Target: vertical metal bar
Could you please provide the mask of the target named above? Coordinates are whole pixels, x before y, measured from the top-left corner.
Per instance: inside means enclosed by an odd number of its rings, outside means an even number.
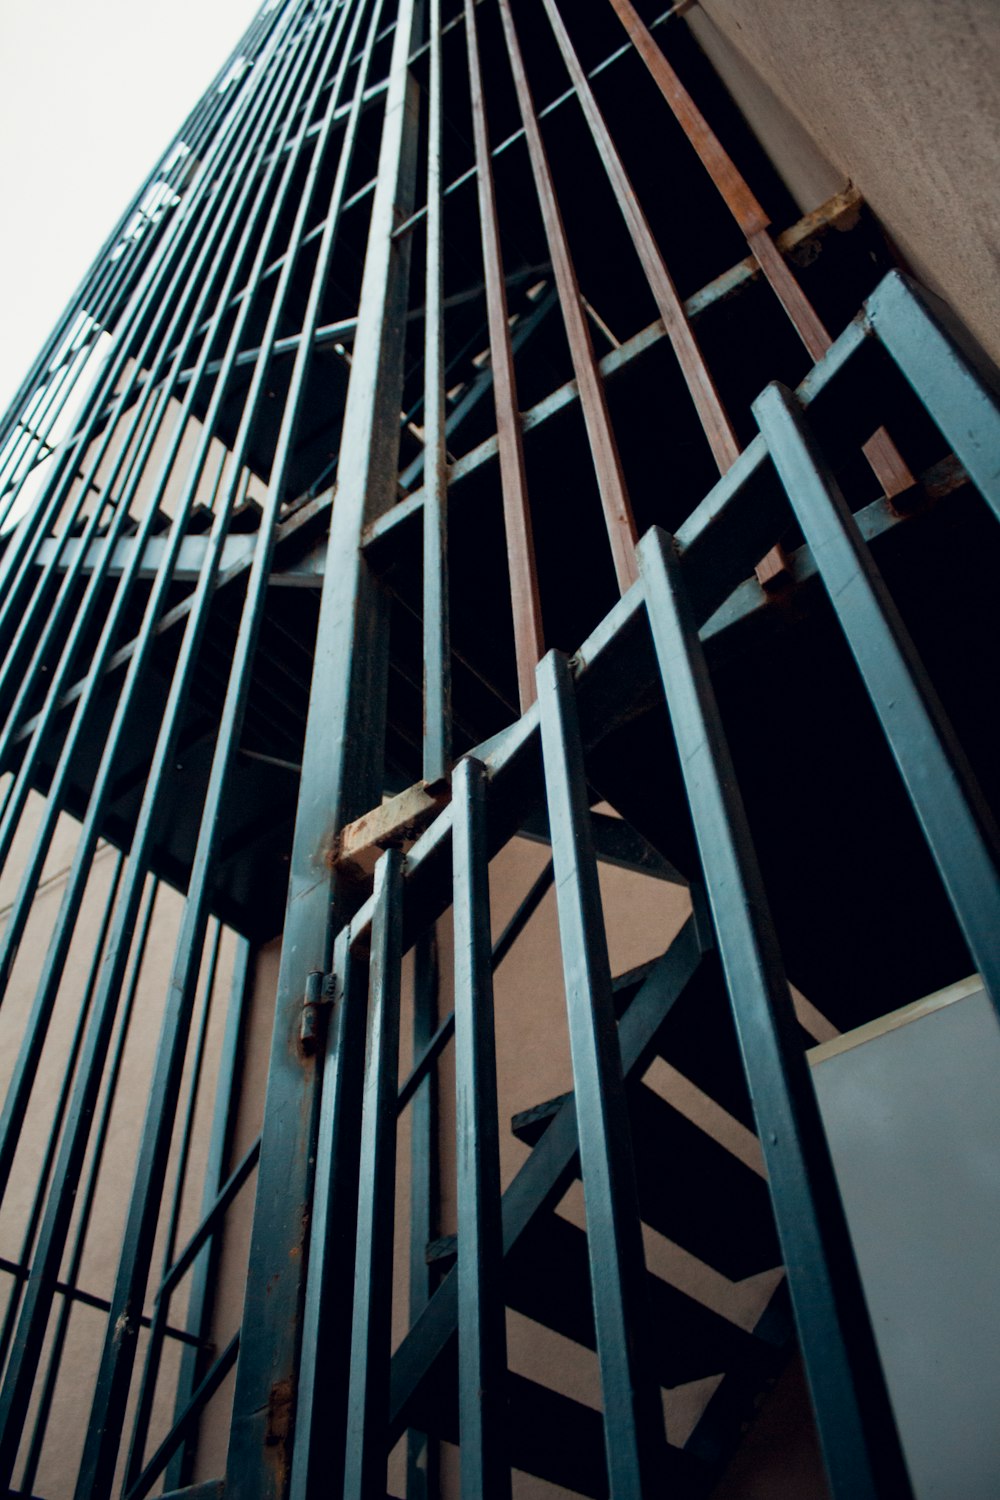
[[[616,574],[622,594],[638,577],[635,550],[637,532],[601,378],[583,307],[568,242],[508,0],[498,1],[527,147],[583,413]]]
[[[596,97],[554,0],[542,1],[583,113],[638,256],[720,473],[726,472],[740,452],[736,436],[664,260],[597,102]]]
[[[410,237],[393,238],[393,230],[412,212],[418,126],[417,87],[408,70],[419,19],[416,0],[401,0],[393,42],[379,160],[343,427],[336,504],[332,510],[293,846],[245,1304],[227,1469],[228,1480],[245,1500],[282,1500],[287,1492],[290,1456],[286,1416],[295,1401],[314,1141],[319,1095],[316,1061],[300,1056],[296,1041],[307,974],[329,971],[334,932],[344,925],[353,897],[325,860],[332,839],[345,824],[371,808],[381,792],[388,640],[385,597],[364,562],[359,546],[364,525],[396,501],[404,341],[399,337],[408,301]],[[296,1423],[313,1423],[313,1410],[301,1401],[295,1408]],[[260,1463],[266,1445],[275,1462]]]
[[[133,946],[131,971],[121,1009],[118,1033],[108,1070],[103,1102],[97,1121],[88,1173],[80,1200],[80,1208],[65,1280],[70,1287],[76,1284],[82,1262],[91,1217],[93,1210],[107,1138],[140,978],[154,912],[159,883],[153,879],[148,886],[145,905]],[[21,1484],[22,1491],[30,1495],[41,1456],[73,1306],[67,1297],[61,1306],[48,1356],[46,1375],[42,1386]]]
[[[497,431],[499,467],[505,525],[520,709],[524,712],[535,699],[535,667],[545,648],[523,448],[493,176],[478,45],[474,0],[463,0],[476,167],[477,190]]]
[[[943,706],[842,493],[791,391],[771,384],[752,407],[772,459],[862,677],[975,963],[996,1007],[1000,1010],[1000,832]]]
[[[455,769],[452,843],[454,895],[456,1121],[457,1167],[458,1382],[461,1494],[503,1500],[511,1494],[506,1425],[507,1363],[500,1184],[498,1113],[486,822],[486,772],[482,764],[465,758]]]
[[[171,687],[134,836],[129,863],[71,1106],[71,1118],[61,1144],[55,1182],[51,1193],[0,1404],[0,1473],[10,1474],[51,1305],[52,1289],[73,1207],[74,1187],[84,1155],[131,936],[150,851],[158,800],[176,733],[187,673],[210,595],[207,582],[217,565],[226,516],[219,516],[207,551],[198,600],[201,622],[191,610],[181,656]],[[102,806],[108,791],[118,740],[123,732],[132,689],[142,666],[143,652],[134,653],[100,767],[45,965],[39,996],[54,993],[66,955],[72,918],[77,910]],[[156,589],[149,598],[143,629],[147,645],[152,638],[156,614]],[[90,1429],[88,1442],[100,1445],[102,1465],[107,1453],[104,1425]],[[88,1485],[100,1466],[88,1460],[81,1469],[81,1485]],[[126,1323],[121,1330],[134,1338],[135,1328]],[[232,334],[238,338],[239,314]],[[241,311],[248,311],[249,298]]]
[[[399,1051],[402,908],[402,855],[389,848],[376,866],[375,901],[371,940],[369,1012],[361,1132],[357,1235],[343,1500],[381,1500],[385,1496],[392,1294],[397,1125],[395,1107]]]
[[[409,1315],[411,1326],[431,1298],[435,1278],[427,1260],[427,1245],[439,1235],[438,1086],[435,1069],[428,1068],[413,1095],[410,1117],[410,1214]],[[439,958],[436,931],[432,928],[419,935],[414,949],[412,1038],[414,1059],[421,1057],[438,1028]],[[437,1440],[425,1433],[411,1430],[407,1440],[407,1500],[434,1500],[438,1491]],[[397,1115],[401,1110],[397,1096]]]
[[[18,1257],[19,1264],[29,1265],[33,1245],[45,1200],[45,1194],[55,1157],[62,1126],[71,1095],[73,1076],[83,1040],[111,923],[124,864],[124,855],[117,853],[114,874],[109,890],[80,1006],[42,1164],[37,1175],[35,1189]],[[0,1332],[0,1369],[5,1363],[24,1283],[19,1279],[13,1285]]]
[[[840,1199],[763,884],[697,629],[669,537],[655,529],[642,540],[640,552],[650,625],[702,864],[704,882],[752,1099],[827,1474],[835,1500],[903,1500],[911,1494]]]
[[[425,322],[423,563],[423,602],[424,718],[423,779],[430,784],[447,777],[451,754],[450,657],[448,565],[447,496],[448,483],[445,438],[445,366],[443,296],[442,111],[442,77],[440,0],[428,0],[429,36]]]
[[[47,490],[23,525],[17,528],[0,561],[0,631],[12,618],[20,621],[17,641],[25,638],[28,620],[37,609],[44,609],[52,622],[41,581],[53,575],[74,521],[82,512],[102,458],[110,444],[164,320],[171,316],[182,288],[196,289],[200,278],[188,266],[206,224],[227,222],[213,189],[220,163],[246,120],[249,126],[278,87],[265,87],[269,72],[260,58],[252,84],[220,134],[211,143],[186,194],[180,214],[169,219],[163,237],[120,320],[116,340],[85,403],[76,433],[57,454]],[[79,493],[40,579],[33,580],[36,553],[63,508],[78,464],[96,434],[94,428],[107,402],[113,406],[96,451],[85,465]],[[279,39],[292,22],[293,10],[283,10],[270,42],[271,60],[278,52]],[[17,663],[11,647],[0,671],[0,684]],[[30,582],[35,590],[27,616],[23,607],[24,588]],[[144,406],[140,401],[130,429],[136,431]],[[279,82],[291,61],[288,54],[276,77]],[[154,383],[148,380],[143,395],[149,397]],[[141,336],[142,346],[137,352],[133,343]],[[202,224],[194,232],[201,212]]]
[[[301,390],[312,339],[300,341],[249,578],[189,881],[138,1158],[106,1338],[77,1491],[78,1500],[105,1494],[112,1479],[138,1333],[135,1309],[141,1304],[160,1204],[156,1190],[168,1152],[207,915],[207,901],[223,796],[249,687],[250,669],[269,573],[270,549]],[[133,845],[132,864],[147,859],[152,813],[178,728],[183,695],[207,619],[214,573],[232,502],[232,487],[216,519],[163,717]],[[338,89],[330,92],[321,132],[313,143],[313,166],[301,195],[234,446],[232,466],[238,472],[266,374],[307,217],[320,156],[340,98]],[[336,25],[332,10],[317,40],[323,65],[316,71],[306,110],[309,119],[323,79],[342,45],[346,9]],[[269,232],[292,181],[298,154],[290,151],[269,219]],[[327,260],[320,254],[306,320],[318,304]],[[345,139],[335,187],[342,194],[351,147]],[[257,266],[262,268],[270,234],[266,231],[259,244]],[[323,246],[329,255],[337,215],[328,224]],[[368,57],[380,6],[376,2],[369,31]],[[359,101],[367,72],[362,64],[354,98]],[[350,55],[356,29],[350,28],[343,54]],[[353,13],[356,28],[365,12],[361,5]],[[230,343],[234,352],[240,316]]]
[[[335,941],[332,972],[333,1012],[326,1038],[321,1106],[317,1131],[315,1185],[311,1208],[301,1359],[297,1373],[297,1404],[289,1500],[308,1500],[323,1485],[337,1493],[343,1469],[346,1429],[346,1401],[349,1378],[359,1154],[368,998],[368,966],[352,953],[350,925],[343,928]]]
[[[0,1137],[0,1187],[6,1181],[64,963],[67,957],[73,925],[85,887],[90,856],[94,848],[121,738],[128,732],[127,715],[155,636],[156,623],[172,579],[173,567],[184,532],[184,520],[198,481],[198,461],[207,454],[214,408],[210,406],[198,452],[177,510],[165,554],[150,595],[94,783],[56,925],[50,943],[22,1046],[4,1105]],[[4,966],[0,978],[6,978],[5,968],[27,919],[32,896],[63,799],[77,744],[83,733],[87,713],[103,684],[103,666],[115,640],[115,631],[127,598],[120,589],[110,610],[87,677],[86,688],[61,751],[38,832],[0,948]],[[168,452],[151,504],[152,508],[168,475],[174,451]],[[130,903],[137,901],[140,886],[129,876]],[[50,690],[45,711],[53,715],[58,701]],[[106,1044],[107,1032],[102,1030],[103,1041],[96,1042],[98,1052]],[[139,554],[136,550],[132,578],[137,570]],[[221,390],[215,391],[212,402],[221,401]]]
[[[103,682],[103,666],[117,638],[117,630],[139,569],[142,547],[155,522],[159,500],[181,442],[196,390],[192,382],[136,538],[132,559],[120,580],[97,647],[92,653],[85,694],[75,710],[70,731],[63,744],[46,805],[0,947],[0,981],[5,980],[30,907],[31,899],[63,799],[65,784],[86,720],[88,709]],[[7,855],[29,788],[32,770],[57,709],[89,620],[104,597],[102,588],[115,542],[122,533],[145,455],[149,452],[171,394],[172,380],[181,367],[184,351],[196,328],[199,300],[173,361],[172,374],[160,394],[127,489],[123,494],[104,542],[99,565],[94,569],[57,666],[48,682],[45,702],[26,755],[22,759],[0,823],[0,861]],[[146,614],[147,636],[172,573],[173,561],[182,538],[186,512],[201,469],[195,459],[186,493],[179,504],[170,541]],[[191,269],[186,253],[175,272],[163,304],[174,311],[161,344],[168,347],[174,329],[180,326],[188,298],[182,295],[184,269],[188,270],[192,292],[197,287],[214,242],[211,233]],[[242,174],[238,172],[217,206],[215,234],[226,231],[206,281],[205,296],[223,262],[225,245],[238,228],[239,214],[230,219],[227,210]],[[0,746],[10,747],[21,707],[29,701],[34,675],[33,669],[26,677],[0,739]],[[59,609],[53,608],[32,665],[45,660],[46,640],[55,639]],[[56,603],[72,604],[77,598],[68,575]],[[197,369],[203,369],[208,357],[211,332],[203,344]],[[200,230],[187,247],[192,257],[198,249]],[[46,596],[42,589],[31,603],[42,607]],[[130,431],[137,433],[142,401]],[[242,197],[247,197],[253,177],[247,176]],[[158,324],[156,320],[143,348],[148,347]],[[254,143],[249,137],[247,164]],[[94,465],[106,449],[101,444]],[[203,451],[207,452],[208,435],[203,437]],[[234,280],[238,269],[234,263],[230,274]]]
[[[664,97],[737,222],[764,275],[777,296],[812,359],[816,362],[829,348],[833,340],[771,238],[770,221],[743,178],[629,0],[609,0],[623,26]],[[881,427],[863,447],[874,473],[888,499],[913,486],[915,479],[885,429]]]
[[[582,745],[571,678],[565,658],[552,651],[538,667],[540,722],[574,1084],[575,1107],[586,1210],[588,1253],[604,1408],[604,1432],[611,1500],[639,1500],[660,1491],[664,1436],[660,1395],[646,1355],[645,1268],[629,1122],[591,824]]]
[[[222,924],[216,920],[208,952],[207,972],[205,977],[201,1018],[195,1041],[186,1109],[179,1140],[173,1192],[166,1229],[161,1279],[167,1275],[173,1264],[203,1062],[222,936]],[[134,1418],[124,1484],[129,1489],[141,1470],[155,1396],[170,1303],[169,1297],[158,1298],[151,1325],[136,1410]]]
[[[224,1182],[231,1149],[242,1084],[245,1022],[254,969],[251,943],[246,938],[237,937],[225,1027],[220,1051],[214,1110],[206,1161],[202,1199],[202,1216],[211,1209]],[[208,1339],[222,1238],[215,1233],[192,1267],[186,1324],[201,1345]],[[174,1412],[175,1420],[181,1416],[203,1372],[197,1349],[182,1348]],[[167,1492],[191,1483],[193,1477],[194,1445],[189,1438],[171,1461],[164,1479]]]
[[[878,337],[920,399],[996,516],[1000,519],[1000,383],[1000,374],[942,302],[897,270],[884,278],[866,304],[868,319]]]
[[[550,859],[536,878],[494,944],[491,955],[491,967],[494,972],[504,960],[553,883],[553,865]],[[414,1097],[428,1071],[444,1049],[454,1032],[455,1014],[453,1009],[429,1038],[419,1054],[415,1052],[415,1059],[410,1074],[399,1090],[397,1109],[401,1113]]]

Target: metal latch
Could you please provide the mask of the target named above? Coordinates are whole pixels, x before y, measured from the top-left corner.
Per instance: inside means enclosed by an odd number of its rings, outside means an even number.
[[[321,1034],[321,1016],[323,1011],[333,1003],[335,988],[334,974],[312,971],[306,977],[299,1034],[301,1049],[306,1056],[314,1055],[318,1047]]]

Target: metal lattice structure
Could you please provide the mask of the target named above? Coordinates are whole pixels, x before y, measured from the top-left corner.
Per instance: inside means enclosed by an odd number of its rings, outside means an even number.
[[[851,193],[802,220],[673,8],[519,0],[285,0],[262,11],[115,229],[23,385],[1,431],[0,857],[13,878],[0,956],[9,1020],[0,1176],[8,1197],[0,1457],[12,1493],[42,1493],[63,1380],[85,1380],[90,1413],[73,1461],[77,1496],[385,1497],[390,1452],[410,1498],[446,1493],[440,1445],[457,1445],[461,1494],[509,1495],[512,1469],[587,1496],[708,1495],[738,1443],[749,1411],[798,1347],[832,1495],[899,1499],[909,1488],[784,968],[834,1026],[847,1029],[975,968],[1000,996],[996,735],[975,658],[993,642],[1000,416],[995,378],[939,304],[892,265],[877,228]],[[493,979],[552,890],[573,1089],[514,1118],[522,1165],[503,1175]],[[641,968],[613,975],[599,866],[679,891],[685,916]],[[773,1290],[752,1328],[727,1321],[646,1264],[650,1228],[734,1279],[773,1270]],[[525,1376],[508,1360],[506,1307],[597,1356],[600,1411]],[[664,1058],[758,1140],[768,1185],[684,1119],[644,1081],[652,1058]],[[552,849],[499,933],[490,908],[491,864],[525,834]],[[281,937],[264,1098],[245,1067],[251,1014],[266,989],[257,954]],[[712,1376],[715,1383],[683,1441],[663,1421],[663,1391]],[[151,1037],[121,1166],[112,1167],[120,1083],[135,1068],[136,1029]],[[96,1216],[112,1220],[115,1267],[105,1295],[86,1285]],[[73,1352],[72,1321],[84,1307],[100,1321],[92,1356]],[[39,916],[56,849],[65,851],[59,909]],[[235,1283],[243,1313],[220,1344],[220,1292]],[[454,1233],[441,1220],[441,1171],[454,1157]],[[579,1179],[582,1223],[556,1211]],[[169,927],[166,960],[148,945]]]

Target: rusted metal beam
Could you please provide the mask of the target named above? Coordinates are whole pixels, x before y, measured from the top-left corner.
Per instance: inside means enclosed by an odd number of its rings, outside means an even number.
[[[667,103],[708,172],[745,237],[764,274],[814,362],[824,354],[834,341],[772,240],[770,220],[629,0],[611,0],[612,6]],[[888,499],[913,487],[915,479],[890,437],[881,427],[862,448]],[[760,581],[766,587],[784,567],[783,556],[778,552],[761,563]]]
[[[740,447],[680,298],[596,100],[592,88],[554,0],[542,1],[593,139],[638,256],[720,472],[725,472],[736,457]]]
[[[478,200],[497,429],[497,441],[507,547],[520,705],[523,712],[535,699],[535,667],[545,648],[524,457],[520,415],[517,407],[516,384],[483,90],[474,4],[465,0],[466,38],[477,177]]]
[[[534,181],[581,403],[616,574],[621,592],[625,592],[638,575],[635,554],[637,531],[610,416],[557,197],[508,0],[498,1]]]

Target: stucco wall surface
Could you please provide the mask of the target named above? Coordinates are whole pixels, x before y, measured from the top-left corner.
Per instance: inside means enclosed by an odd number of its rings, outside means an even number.
[[[950,303],[995,360],[1000,358],[1000,5],[990,0],[799,0],[703,0],[685,18],[764,143],[803,210],[812,208],[847,178],[859,188],[896,243],[912,270]]]

